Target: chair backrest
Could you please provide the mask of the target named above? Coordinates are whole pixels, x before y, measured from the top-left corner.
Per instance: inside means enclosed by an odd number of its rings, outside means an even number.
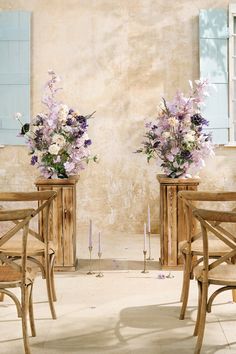
[[[178,198],[183,201],[184,210],[186,217],[187,236],[188,238],[187,240],[189,243],[195,240],[201,236],[201,232],[194,234],[192,226],[190,223],[192,219],[193,212],[197,209],[196,202],[201,202],[201,204],[205,204],[202,202],[236,202],[236,192],[220,192],[198,191],[180,191],[178,194]],[[215,226],[220,230],[221,228],[219,220]],[[236,210],[234,207],[232,211]]]
[[[29,227],[29,234],[30,234],[41,241],[45,242],[47,245],[48,241],[48,230],[49,224],[48,226],[49,214],[51,205],[57,194],[57,192],[52,190],[46,190],[44,191],[22,192],[6,192],[0,193],[0,202],[7,202],[7,205],[11,204],[14,202],[23,202],[24,204],[35,201],[38,202],[38,207],[34,209],[33,216],[37,216],[40,212],[44,213],[44,218],[43,216],[44,224],[42,228],[41,227],[42,232],[41,234]],[[16,220],[13,222],[18,223],[18,221]]]
[[[4,253],[0,252],[0,261],[3,263],[8,265],[15,270],[21,272],[22,278],[22,284],[25,284],[26,278],[26,271],[27,249],[27,242],[29,226],[29,223],[33,216],[35,211],[34,209],[19,209],[15,210],[0,210],[0,223],[10,221],[18,223],[13,226],[9,226],[8,230],[1,236],[0,241],[0,246],[2,246],[16,234],[22,231],[22,248],[21,265],[15,262],[11,258],[7,257]]]
[[[207,279],[208,271],[216,267],[224,262],[229,261],[236,256],[236,237],[222,226],[218,227],[220,223],[232,223],[236,224],[236,212],[231,212],[215,210],[199,209],[196,208],[193,212],[194,217],[200,222],[202,232],[203,244],[203,273],[205,278]],[[229,247],[229,251],[214,261],[209,264],[209,255],[208,251],[209,247],[208,244],[209,240],[208,236],[209,232]]]

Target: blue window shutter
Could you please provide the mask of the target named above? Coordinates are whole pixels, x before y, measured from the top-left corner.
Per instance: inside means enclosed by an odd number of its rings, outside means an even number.
[[[200,42],[199,48],[200,56],[200,78],[208,78],[211,83],[213,83],[216,89],[211,88],[210,95],[206,101],[206,106],[202,109],[202,113],[206,119],[210,122],[207,130],[212,132],[213,138],[213,142],[217,144],[224,144],[228,143],[229,137],[228,89],[228,35],[227,18],[228,20],[227,10],[223,9],[206,9],[200,10],[199,21],[199,28],[200,34],[199,38]]]
[[[20,125],[15,119],[15,113],[18,112],[22,113],[24,123],[29,122],[30,120],[30,13],[21,11],[17,12],[13,11],[0,11],[0,144],[13,145],[20,145],[25,144],[23,137],[16,137],[20,130]]]

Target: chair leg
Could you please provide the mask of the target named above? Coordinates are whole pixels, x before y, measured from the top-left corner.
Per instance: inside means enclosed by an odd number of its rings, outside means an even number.
[[[186,258],[185,268],[183,282],[183,284],[182,305],[179,319],[182,320],[184,319],[187,306],[188,299],[189,293],[190,280],[191,266],[191,258],[193,258],[189,255],[187,255]]]
[[[56,254],[52,254],[50,257],[50,276],[52,292],[53,301],[56,302],[57,300],[56,292],[55,287],[54,271],[55,255]]]
[[[195,348],[194,354],[200,354],[203,340],[205,327],[206,315],[207,304],[208,290],[208,285],[207,283],[203,283],[202,286],[201,306],[199,320],[198,329],[198,333],[197,342]]]
[[[182,287],[180,299],[180,302],[183,302],[184,294],[183,296],[185,287],[184,284],[186,283],[184,283],[186,268],[186,254],[184,253],[182,253],[183,261],[183,276]]]
[[[196,336],[198,335],[199,325],[200,316],[202,300],[202,283],[198,281],[198,299],[197,316],[195,326],[194,332],[193,335]]]
[[[236,302],[236,290],[232,290],[232,298],[233,302]]]
[[[3,302],[4,300],[4,293],[0,292],[0,302]]]
[[[23,340],[24,344],[25,354],[31,354],[29,343],[27,327],[27,316],[28,298],[28,288],[24,286],[22,286],[22,308],[22,326]]]
[[[44,256],[45,260],[46,276],[46,280],[47,290],[48,298],[51,314],[53,319],[55,319],[57,318],[55,310],[53,301],[52,288],[51,282],[50,267],[49,256],[47,255]]]
[[[33,305],[33,285],[32,283],[30,287],[29,300],[29,316],[31,331],[32,336],[35,337],[36,335],[35,324],[34,320]]]

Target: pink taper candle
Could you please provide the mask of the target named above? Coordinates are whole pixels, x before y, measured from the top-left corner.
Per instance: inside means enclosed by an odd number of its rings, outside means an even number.
[[[98,239],[98,252],[101,253],[101,233],[99,230]]]
[[[144,223],[144,249],[142,250],[146,251],[146,223]]]
[[[151,231],[151,227],[150,216],[150,208],[148,204],[148,233],[152,232]]]
[[[90,220],[89,231],[89,247],[92,247],[92,220]]]

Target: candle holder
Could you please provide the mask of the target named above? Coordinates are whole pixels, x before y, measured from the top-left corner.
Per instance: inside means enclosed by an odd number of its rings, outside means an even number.
[[[140,273],[148,273],[149,272],[146,267],[147,263],[147,261],[146,257],[147,251],[145,250],[143,250],[144,260],[144,268],[142,272]]]
[[[167,276],[166,274],[166,278],[169,279],[170,279],[174,278],[174,274],[173,276],[171,272],[169,272]]]
[[[98,252],[99,262],[99,267],[98,265],[99,271],[99,273],[95,276],[98,277],[103,277],[104,275],[101,271],[101,260],[102,252]]]
[[[87,275],[91,275],[95,273],[93,272],[92,271],[91,260],[91,256],[93,247],[91,246],[88,247],[90,256],[89,263],[89,272],[88,270]]]
[[[148,256],[147,260],[154,260],[154,259],[151,254],[151,233],[149,230],[148,235],[149,249],[149,258]]]

